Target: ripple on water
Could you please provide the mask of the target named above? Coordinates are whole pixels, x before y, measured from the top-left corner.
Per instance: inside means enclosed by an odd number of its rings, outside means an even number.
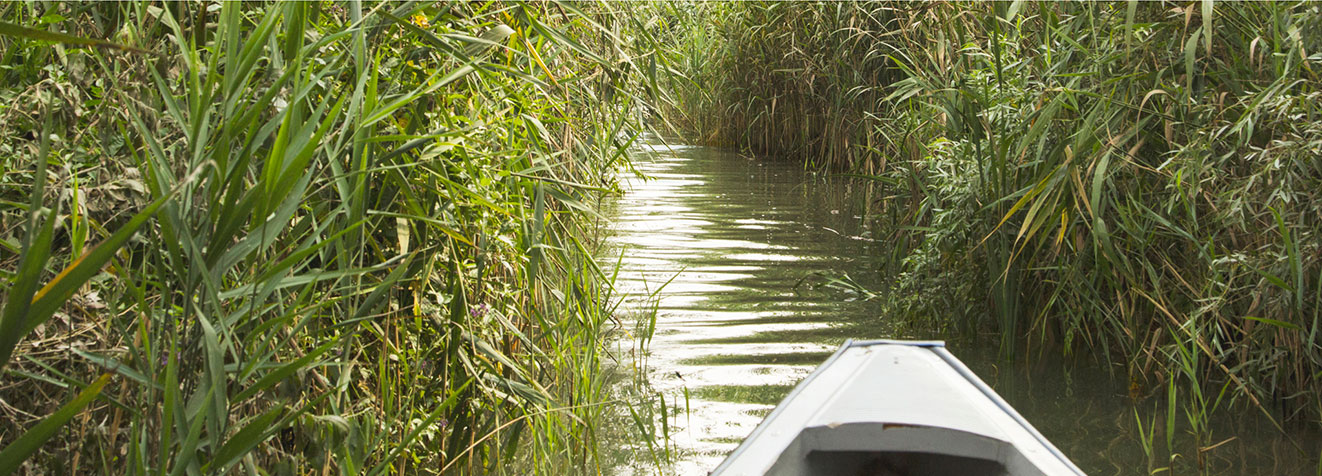
[[[625,296],[622,308],[637,315],[656,309],[657,330],[646,352],[649,391],[664,395],[670,409],[670,442],[678,451],[667,474],[707,475],[761,420],[780,399],[846,338],[879,338],[893,335],[875,305],[837,293],[815,291],[801,282],[813,273],[848,274],[868,288],[883,288],[875,279],[877,251],[857,218],[863,209],[840,190],[850,188],[836,183],[806,182],[803,171],[790,163],[750,160],[717,149],[687,146],[666,147],[653,143],[642,146],[651,152],[638,158],[635,167],[654,178],[621,177],[626,194],[614,204],[613,232],[603,264],[622,264],[616,289]],[[1105,371],[1066,370],[1031,359],[1003,369],[993,350],[952,346],[954,352],[1088,472],[1129,474],[1142,459],[1135,416],[1146,422],[1164,421],[1150,402],[1133,403]],[[1306,458],[1290,457],[1294,445],[1262,423],[1216,423],[1218,440],[1236,436],[1209,457],[1211,467],[1234,468],[1223,473],[1283,474],[1318,467]],[[635,435],[608,445],[626,452],[616,474],[656,474],[647,464],[646,448]],[[1306,448],[1322,447],[1322,440],[1316,434],[1302,441]],[[617,346],[636,344],[624,339]],[[646,300],[655,292],[658,302]]]
[[[626,297],[625,306],[643,313],[655,308],[657,329],[647,349],[648,384],[681,411],[670,420],[671,438],[680,453],[672,470],[680,474],[705,475],[757,425],[769,410],[846,336],[833,322],[876,315],[869,305],[843,302],[840,296],[810,291],[799,286],[804,278],[817,271],[865,275],[870,266],[865,242],[844,238],[862,233],[858,221],[847,215],[820,212],[849,207],[811,186],[802,186],[803,172],[790,164],[758,163],[711,148],[655,148],[640,168],[657,178],[652,181],[623,176],[625,196],[618,201],[610,249],[604,256],[618,258],[621,267],[616,286]],[[646,301],[656,292],[657,302]]]

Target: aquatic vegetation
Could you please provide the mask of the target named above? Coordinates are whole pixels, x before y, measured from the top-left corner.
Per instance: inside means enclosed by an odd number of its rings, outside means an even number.
[[[1175,450],[1176,420],[1193,435],[1198,453],[1222,444],[1209,423],[1217,410],[1249,407],[1286,424],[1322,419],[1322,122],[1319,118],[1322,6],[1311,3],[1084,3],[678,2],[630,4],[557,2],[347,3],[12,3],[0,5],[0,388],[0,473],[552,473],[599,470],[597,419],[628,417],[658,467],[673,460],[676,446],[668,440],[679,399],[642,392],[625,410],[610,389],[602,348],[616,313],[615,270],[597,263],[598,198],[615,192],[614,173],[633,168],[628,149],[648,127],[685,132],[700,141],[801,160],[807,170],[841,172],[875,185],[870,239],[885,246],[884,289],[821,272],[802,287],[883,303],[888,319],[998,333],[1006,354],[1063,353],[1122,363],[1133,398],[1166,397],[1164,421],[1134,414],[1149,460]],[[849,328],[711,338],[710,343],[846,337]],[[659,324],[655,304],[630,335],[645,347]]]
[[[911,323],[946,322],[1000,334],[1005,352],[1085,354],[1120,362],[1141,394],[1155,394],[1177,380],[1182,402],[1193,405],[1183,421],[1201,435],[1206,412],[1235,404],[1283,420],[1316,421],[1322,413],[1322,235],[1322,120],[1318,105],[1322,12],[1315,3],[1230,4],[1215,2],[1159,3],[752,3],[696,5],[706,22],[689,22],[672,57],[686,81],[676,80],[679,107],[667,112],[695,138],[803,161],[807,168],[848,172],[876,182],[881,198],[874,203],[873,218],[887,226],[889,289],[880,290],[889,316],[905,316]]]
[[[404,474],[593,471],[595,445],[591,422],[609,401],[601,374],[601,348],[612,303],[611,274],[593,262],[594,199],[613,190],[613,171],[628,166],[627,148],[643,127],[639,113],[657,93],[638,61],[657,45],[622,28],[637,21],[624,5],[562,3],[349,3],[9,3],[0,11],[0,223],[5,301],[0,320],[0,474],[220,474]]]

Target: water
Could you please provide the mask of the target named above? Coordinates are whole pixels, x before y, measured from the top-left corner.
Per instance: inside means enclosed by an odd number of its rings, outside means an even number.
[[[625,194],[606,209],[613,220],[610,251],[601,260],[622,263],[617,287],[629,296],[623,307],[645,320],[655,304],[656,329],[644,358],[648,391],[663,394],[670,406],[667,421],[672,458],[664,474],[705,475],[748,434],[787,392],[847,338],[930,338],[951,340],[954,336],[905,334],[851,285],[827,285],[824,277],[847,278],[861,289],[881,289],[878,258],[882,257],[862,216],[873,192],[866,183],[813,177],[791,163],[754,158],[719,149],[679,145],[665,146],[654,139],[636,159],[638,169],[651,179],[625,177]],[[1154,398],[1133,397],[1119,375],[1090,362],[1061,364],[1059,351],[1027,352],[1010,365],[998,362],[994,338],[956,339],[948,344],[955,353],[1089,474],[1145,474],[1169,460],[1165,438],[1164,393]],[[1246,410],[1247,417],[1216,420],[1208,446],[1234,438],[1201,454],[1205,470],[1212,474],[1312,474],[1318,464],[1298,451],[1296,444],[1315,459],[1322,444],[1316,428],[1293,430],[1285,437]],[[637,437],[615,437],[616,474],[652,474],[656,472]],[[1198,451],[1177,426],[1175,469],[1178,474],[1196,471]],[[621,338],[621,356],[638,351],[636,339]],[[1152,458],[1144,452],[1144,439],[1156,446]]]

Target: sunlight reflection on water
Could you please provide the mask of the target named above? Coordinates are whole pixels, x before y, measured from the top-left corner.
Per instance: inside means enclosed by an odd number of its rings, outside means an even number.
[[[823,210],[845,208],[837,196],[802,184],[804,173],[790,164],[757,163],[711,148],[644,146],[655,153],[638,161],[637,168],[653,178],[645,181],[631,175],[623,177],[626,194],[617,201],[610,256],[623,257],[617,289],[630,296],[624,307],[646,305],[642,300],[668,281],[658,298],[657,330],[648,348],[649,383],[654,391],[673,396],[689,392],[686,412],[672,420],[672,439],[680,451],[673,471],[679,474],[705,474],[748,433],[789,387],[806,375],[835,343],[830,340],[789,342],[760,335],[810,335],[839,321],[842,314],[857,316],[876,315],[871,304],[845,302],[837,296],[794,288],[799,281],[813,271],[834,270],[864,275],[869,267],[867,243],[846,239],[821,227],[856,236],[862,230],[853,213],[831,215]]]
[[[606,215],[614,219],[602,265],[622,264],[616,290],[627,296],[621,307],[635,316],[657,306],[657,328],[646,357],[648,391],[663,394],[670,408],[670,441],[678,450],[665,474],[705,475],[757,425],[774,404],[845,339],[894,338],[951,339],[944,335],[897,335],[877,305],[838,291],[815,289],[803,283],[813,272],[850,276],[866,289],[881,289],[877,258],[884,255],[859,218],[870,198],[861,184],[812,180],[795,164],[756,160],[716,148],[645,143],[635,166],[653,180],[622,175],[625,194],[610,204]],[[950,350],[991,385],[1084,470],[1092,474],[1146,474],[1136,419],[1163,424],[1164,399],[1130,400],[1125,382],[1095,365],[1064,366],[1056,350],[1025,356],[1008,366],[997,359],[997,348],[951,341]],[[1216,441],[1236,437],[1207,457],[1214,474],[1292,474],[1317,471],[1316,454],[1301,457],[1291,442],[1249,412],[1230,413],[1214,423]],[[646,461],[646,447],[633,435],[608,444],[619,453],[611,471],[620,475],[657,473]],[[1291,434],[1304,448],[1322,448],[1322,436],[1314,429]],[[617,355],[634,355],[636,340],[619,338]],[[656,304],[645,300],[656,292]]]

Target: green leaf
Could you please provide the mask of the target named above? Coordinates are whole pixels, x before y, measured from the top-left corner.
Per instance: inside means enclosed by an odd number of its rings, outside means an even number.
[[[1294,330],[1301,330],[1301,326],[1287,322],[1274,319],[1252,316],[1244,316],[1245,319],[1260,322],[1274,326]]]
[[[95,275],[134,234],[141,227],[176,193],[171,192],[148,205],[144,210],[135,215],[109,237],[62,271],[37,293],[33,299],[21,334],[26,335],[49,318],[84,284]]]
[[[6,476],[14,473],[27,458],[40,449],[43,444],[55,434],[57,430],[78,414],[96,398],[112,375],[106,372],[81,392],[71,401],[30,429],[25,432],[2,450],[0,450],[0,476]]]
[[[1196,50],[1199,38],[1202,33],[1202,28],[1198,28],[1190,37],[1187,41],[1184,50],[1184,63],[1186,72],[1185,83],[1185,97],[1191,99],[1193,94],[1193,84]]]
[[[299,370],[307,367],[316,359],[339,343],[339,338],[334,338],[315,349],[306,355],[283,366],[265,375],[252,385],[233,397],[232,401],[240,403],[260,391],[270,387]]]
[[[364,474],[370,475],[383,474],[397,458],[410,446],[414,440],[438,418],[457,403],[459,397],[468,387],[474,381],[470,378],[461,385],[451,390],[445,401],[440,404],[410,431],[397,445],[393,447],[388,455],[369,471]],[[448,466],[439,471],[444,473]]]
[[[158,389],[162,388],[152,380],[123,362],[111,357],[87,351],[77,348],[69,349],[76,354],[104,368],[108,371],[117,373],[126,377],[145,386],[150,386]]]
[[[1009,7],[1007,14],[1005,19],[1011,22],[1013,22],[1015,18],[1022,9],[1024,4],[1024,0],[1014,0]]]
[[[32,189],[27,210],[27,229],[22,242],[17,272],[8,294],[4,309],[0,313],[0,371],[7,364],[17,343],[27,332],[22,330],[30,320],[31,300],[50,255],[56,212],[46,212],[43,224],[38,226],[38,219],[43,215],[44,187],[46,180],[51,134],[42,132],[38,151]],[[50,129],[52,120],[47,113],[44,123],[43,131]]]
[[[150,51],[138,48],[102,40],[84,38],[71,35],[29,28],[6,22],[0,21],[0,35],[5,35],[36,40],[84,46],[104,47],[139,53],[151,53]]]
[[[203,473],[212,474],[212,470],[217,470],[214,474],[222,474],[223,470],[233,464],[272,434],[276,429],[272,425],[286,409],[282,405],[265,412],[254,418],[246,425],[227,440],[216,453],[214,459],[202,468]]]

